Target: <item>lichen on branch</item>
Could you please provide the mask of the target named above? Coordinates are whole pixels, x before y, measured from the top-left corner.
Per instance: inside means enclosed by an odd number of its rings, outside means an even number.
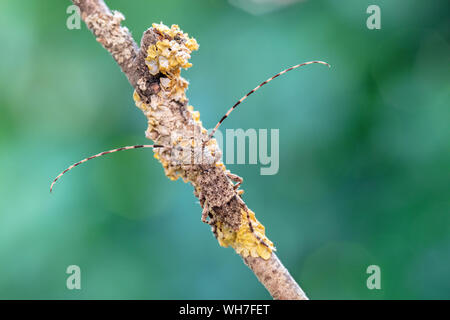
[[[209,139],[206,131],[202,125],[199,114],[188,102],[185,93],[188,83],[180,77],[181,68],[190,67],[189,58],[192,51],[198,49],[196,42],[185,34],[176,26],[169,28],[160,24],[156,25],[144,32],[139,49],[127,28],[119,24],[124,18],[119,12],[111,12],[103,0],[72,0],[80,9],[82,18],[104,48],[110,52],[135,90],[134,99],[149,121],[145,136],[167,147],[157,149],[155,156],[161,162],[168,177],[174,180],[181,178],[194,186],[194,193],[198,198],[203,209],[202,220],[210,224],[214,233],[222,246],[231,246],[242,256],[245,263],[267,289],[274,299],[308,299],[303,291],[277,257],[272,244],[265,236],[264,228],[256,219],[254,215],[241,198],[242,190],[237,190],[231,180],[235,179],[221,162],[221,152],[215,139]],[[176,53],[170,53],[174,48]]]
[[[181,68],[187,69],[193,65],[189,61],[191,53],[199,48],[197,41],[181,31],[177,25],[172,25],[170,28],[162,24],[154,24],[150,31],[154,35],[154,40],[145,48],[140,48],[148,53],[144,60],[151,75],[159,78],[160,87],[158,92],[152,95],[149,103],[144,103],[136,90],[133,96],[137,106],[143,111],[148,121],[148,127],[146,131],[146,137],[167,148],[154,150],[155,156],[162,164],[166,174],[172,180],[182,179],[192,184],[204,210],[208,210],[209,221],[220,245],[226,247],[231,246],[236,252],[244,257],[250,256],[269,259],[274,248],[273,244],[265,235],[265,228],[256,218],[254,213],[246,207],[240,196],[240,192],[234,188],[232,183],[227,177],[227,169],[221,161],[221,152],[215,139],[210,139],[206,130],[201,124],[199,112],[189,105],[185,92],[188,87],[188,81],[181,77]],[[235,206],[230,210],[231,202]],[[223,182],[218,185],[217,180]],[[221,190],[216,190],[219,185]]]

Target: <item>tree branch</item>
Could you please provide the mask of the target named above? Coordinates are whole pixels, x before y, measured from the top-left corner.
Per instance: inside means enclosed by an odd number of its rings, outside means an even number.
[[[136,87],[136,71],[134,62],[138,52],[138,48],[127,28],[120,25],[121,21],[125,19],[119,11],[111,12],[105,3],[101,0],[73,0],[72,2],[80,8],[81,17],[88,27],[93,33],[105,49],[109,51],[124,73],[133,87]]]
[[[202,220],[210,225],[221,246],[231,246],[241,255],[245,263],[275,299],[307,300],[306,296],[273,251],[275,250],[270,240],[266,238],[264,228],[241,198],[241,191],[235,189],[230,177],[230,173],[221,161],[221,152],[215,140],[209,138],[199,119],[199,114],[189,105],[185,93],[188,83],[180,75],[181,67],[186,68],[190,66],[187,60],[191,51],[198,48],[195,39],[190,39],[176,26],[169,28],[162,25],[156,25],[144,32],[139,50],[127,28],[119,25],[124,18],[120,12],[111,12],[102,0],[72,0],[80,9],[82,18],[104,48],[109,51],[135,90],[134,97],[136,104],[148,119],[149,126],[145,136],[158,144],[168,147],[155,150],[155,157],[160,160],[167,176],[173,180],[180,178],[194,186],[194,193],[203,208]],[[178,152],[185,151],[188,146],[189,152]]]

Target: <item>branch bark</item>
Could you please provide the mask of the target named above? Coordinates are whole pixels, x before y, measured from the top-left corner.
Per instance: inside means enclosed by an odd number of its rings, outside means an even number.
[[[209,222],[216,237],[222,246],[232,246],[241,256],[246,264],[275,299],[308,300],[305,294],[275,254],[272,244],[264,235],[264,229],[255,218],[253,212],[248,208],[231,182],[229,173],[220,161],[221,152],[214,140],[210,141],[207,133],[192,108],[188,104],[184,92],[187,82],[172,71],[153,73],[149,72],[149,49],[167,42],[167,38],[178,47],[182,46],[195,47],[191,40],[184,39],[182,32],[171,38],[169,30],[166,34],[157,27],[151,28],[144,32],[139,49],[127,28],[122,26],[123,15],[117,11],[112,12],[102,0],[72,0],[80,9],[81,17],[103,47],[109,51],[135,90],[134,98],[148,119],[149,125],[145,135],[160,145],[173,145],[172,135],[176,131],[180,137],[177,141],[177,148],[185,143],[192,144],[197,141],[201,141],[201,148],[189,154],[191,161],[174,161],[173,149],[167,148],[156,151],[156,155],[162,163],[168,177],[174,179],[181,177],[184,181],[192,184],[194,188],[194,195],[199,198],[205,217],[209,217]],[[169,83],[178,83],[168,89]],[[201,157],[201,162],[193,161]],[[177,156],[179,160],[186,160],[181,157]],[[179,88],[183,89],[180,94]]]

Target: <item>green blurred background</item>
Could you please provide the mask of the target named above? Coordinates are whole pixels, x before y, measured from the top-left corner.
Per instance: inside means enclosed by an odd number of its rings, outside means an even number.
[[[450,25],[448,1],[306,1],[255,16],[223,0],[182,1],[108,1],[110,8],[119,10],[127,17],[125,23],[138,42],[143,31],[154,22],[175,23],[198,40],[201,49],[192,56],[193,67],[182,74],[191,82],[187,97],[200,113],[205,126],[210,129],[233,103],[254,86],[285,67],[305,61],[319,59],[332,63],[332,70],[319,65],[308,66],[276,80],[250,98],[222,127],[280,129],[280,169],[277,175],[261,177],[259,165],[228,165],[229,169],[244,177],[245,200],[266,227],[269,238],[277,245],[279,257],[312,299],[415,299],[450,298],[450,86],[449,51]],[[81,31],[66,29],[68,1],[24,1],[2,0],[0,10],[0,299],[55,299],[270,299],[269,295],[232,249],[220,248],[207,225],[200,223],[201,209],[188,184],[168,180],[150,150],[138,150],[106,156],[74,169],[57,184],[53,195],[48,192],[51,180],[72,162],[101,151],[125,145],[145,143],[146,119],[133,104],[131,87],[115,63],[82,23]],[[73,264],[81,266],[82,290],[66,290],[66,267]],[[381,7],[381,30],[366,29],[366,8],[373,3]],[[381,290],[366,289],[366,268],[373,263],[381,268]]]

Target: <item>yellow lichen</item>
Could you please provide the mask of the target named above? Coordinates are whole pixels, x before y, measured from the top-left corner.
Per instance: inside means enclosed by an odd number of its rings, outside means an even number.
[[[272,242],[265,236],[265,228],[256,218],[254,213],[249,209],[248,214],[245,210],[241,210],[241,224],[238,230],[234,230],[227,226],[221,222],[217,222],[217,230],[218,240],[220,245],[226,247],[230,246],[235,249],[236,252],[244,257],[248,257],[250,255],[253,257],[260,257],[266,260],[270,258],[271,254],[275,249]],[[251,230],[248,217],[250,221],[253,231]]]
[[[182,102],[186,101],[185,91],[188,86],[188,82],[180,76],[181,68],[187,69],[193,65],[189,61],[191,52],[200,48],[194,38],[189,38],[188,34],[183,32],[177,25],[172,25],[170,28],[162,24],[153,24],[153,27],[158,34],[162,35],[156,43],[147,47],[147,52],[146,63],[151,74],[154,75],[161,73],[167,76],[161,78],[160,82],[164,91],[169,94],[171,99]]]
[[[215,165],[217,166],[215,167],[222,168],[223,171],[226,171],[226,166],[222,163],[224,162],[219,161],[221,162],[217,162]]]
[[[199,111],[194,111],[192,114],[194,121],[198,122],[200,119],[200,115]]]
[[[188,68],[192,66],[192,64],[188,62],[192,51],[198,50],[199,46],[194,38],[190,38],[176,25],[174,25],[170,28],[162,24],[153,24],[153,28],[158,32],[164,35],[164,39],[158,41],[147,49],[147,56],[146,60],[148,63],[150,72],[155,75],[159,72],[166,74],[176,75],[180,75],[180,68]]]

